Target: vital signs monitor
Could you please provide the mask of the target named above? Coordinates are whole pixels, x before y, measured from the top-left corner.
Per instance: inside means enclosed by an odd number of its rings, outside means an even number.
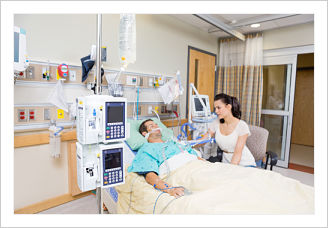
[[[195,117],[205,117],[206,115],[206,114],[205,110],[200,101],[197,95],[192,95],[192,115]],[[209,102],[209,99],[208,95],[199,95],[199,96],[202,100],[206,107],[205,107],[207,110],[207,114],[209,115],[211,114]]]

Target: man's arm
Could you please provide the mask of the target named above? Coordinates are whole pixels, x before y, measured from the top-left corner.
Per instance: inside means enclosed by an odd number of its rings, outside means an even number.
[[[173,186],[171,186],[163,181],[164,180],[161,180],[157,174],[153,172],[148,172],[150,173],[147,173],[145,178],[147,183],[151,185],[160,190],[162,189],[166,189],[162,191],[167,193],[177,198],[184,195],[184,189],[181,187],[169,189],[166,188],[170,188]]]

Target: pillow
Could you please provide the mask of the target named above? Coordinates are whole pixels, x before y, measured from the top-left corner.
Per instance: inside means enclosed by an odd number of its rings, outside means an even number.
[[[145,119],[141,120],[136,120],[128,119],[128,123],[130,124],[130,137],[126,140],[127,144],[131,147],[132,150],[138,150],[143,144],[147,142],[146,138],[139,133],[139,128],[141,124]],[[169,129],[162,123],[156,118],[149,118],[152,119],[162,130],[162,139],[165,141],[173,138],[173,131],[170,129]]]

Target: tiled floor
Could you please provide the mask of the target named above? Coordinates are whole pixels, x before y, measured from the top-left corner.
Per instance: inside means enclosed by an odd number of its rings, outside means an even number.
[[[301,145],[297,144],[291,144],[290,153],[290,157],[289,162],[295,164],[301,165],[314,168],[314,147]]]
[[[92,195],[87,196],[53,208],[47,210],[39,213],[40,214],[97,214],[97,203],[96,196],[92,194]],[[290,169],[287,169],[278,167],[274,167],[272,171],[278,172],[285,176],[296,179],[305,184],[312,186],[314,186],[314,175],[312,174],[302,172]]]

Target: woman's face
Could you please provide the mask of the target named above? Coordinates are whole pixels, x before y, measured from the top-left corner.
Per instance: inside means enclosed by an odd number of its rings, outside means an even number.
[[[219,119],[225,118],[226,116],[231,115],[231,106],[230,104],[226,104],[221,101],[222,100],[216,100],[218,101],[214,101],[215,113],[218,115]]]

